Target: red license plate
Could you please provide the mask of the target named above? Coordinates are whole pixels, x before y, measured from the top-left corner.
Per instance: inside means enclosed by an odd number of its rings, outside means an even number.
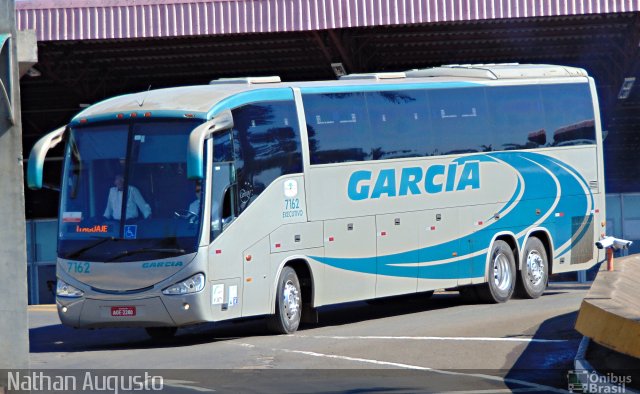
[[[136,316],[136,307],[134,306],[118,306],[114,307],[111,307],[111,316],[118,317],[127,317]]]

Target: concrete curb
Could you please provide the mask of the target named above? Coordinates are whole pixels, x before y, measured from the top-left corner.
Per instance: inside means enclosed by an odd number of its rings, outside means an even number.
[[[581,305],[575,327],[577,331],[595,342],[616,352],[640,359],[640,296],[640,269],[640,255],[633,255],[616,260],[616,271],[607,271],[603,264],[592,286]]]
[[[586,356],[590,342],[590,338],[583,336],[574,359],[574,371],[586,371],[591,377],[591,379],[597,379],[598,382],[607,381],[606,377],[598,372],[589,362],[586,358]],[[640,394],[637,390],[626,387],[624,387],[621,392],[621,388],[619,385],[608,383],[598,383],[598,392],[607,393],[625,393]],[[579,379],[581,384],[585,385],[589,383],[589,378],[585,375],[576,375]],[[574,391],[570,389],[570,392],[581,392],[588,393],[592,391]],[[580,379],[581,376],[584,379]]]
[[[42,304],[38,305],[29,305],[28,307],[28,311],[31,312],[47,312],[54,311],[58,310],[56,304]]]

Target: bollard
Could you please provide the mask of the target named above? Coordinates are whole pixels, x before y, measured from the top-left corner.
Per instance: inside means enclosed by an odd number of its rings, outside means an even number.
[[[613,249],[612,247],[606,249],[607,251],[607,271],[614,271],[614,260],[613,253],[614,255]]]

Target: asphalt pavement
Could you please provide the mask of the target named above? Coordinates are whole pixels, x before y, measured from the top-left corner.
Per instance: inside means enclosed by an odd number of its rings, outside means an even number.
[[[439,292],[430,298],[420,296],[400,297],[373,304],[358,302],[320,308],[320,323],[303,325],[295,335],[266,335],[263,320],[204,324],[180,330],[172,341],[161,343],[150,340],[142,329],[78,330],[60,325],[55,308],[45,306],[30,307],[30,326],[31,366],[36,369],[61,370],[66,374],[99,369],[120,373],[140,373],[151,371],[164,377],[166,392],[344,392],[563,392],[567,390],[567,374],[573,367],[573,360],[582,336],[573,328],[579,307],[590,285],[552,283],[545,295],[535,300],[513,299],[504,304],[467,304],[454,292]]]

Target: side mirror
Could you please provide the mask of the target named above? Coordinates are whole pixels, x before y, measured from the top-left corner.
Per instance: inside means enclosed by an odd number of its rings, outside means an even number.
[[[189,179],[196,180],[201,180],[204,178],[203,167],[203,154],[204,142],[206,138],[220,131],[229,129],[233,127],[233,118],[230,110],[224,110],[210,120],[197,127],[190,133],[188,146],[187,159],[187,174]]]
[[[35,190],[42,189],[43,185],[43,168],[46,155],[48,151],[62,141],[66,127],[64,126],[49,133],[36,142],[30,153],[27,170],[27,181],[28,187]]]

